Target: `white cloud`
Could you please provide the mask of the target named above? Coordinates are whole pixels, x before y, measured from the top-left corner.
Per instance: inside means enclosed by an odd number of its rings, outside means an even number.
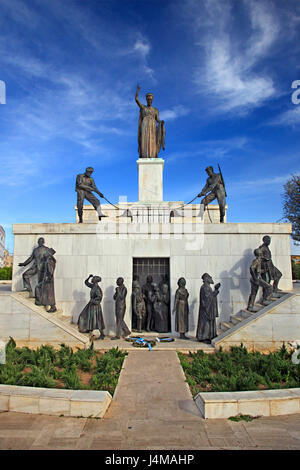
[[[269,124],[274,125],[292,126],[296,126],[297,124],[297,129],[300,122],[300,104],[298,105],[294,105],[294,107],[282,113],[274,119],[273,120],[269,122]]]
[[[168,121],[177,119],[179,117],[189,114],[189,109],[181,105],[177,105],[179,106],[174,106],[173,108],[165,110],[162,110],[160,113],[160,119],[163,120],[168,120]]]
[[[200,64],[196,68],[194,79],[199,92],[213,100],[214,105],[211,109],[215,112],[239,111],[244,112],[261,105],[276,94],[276,89],[273,79],[265,69],[261,68],[261,61],[272,54],[272,50],[279,36],[280,26],[273,12],[268,3],[255,2],[251,0],[243,1],[242,6],[247,19],[244,33],[237,34],[234,14],[230,5],[219,0],[214,0],[210,2],[204,2],[205,9],[204,14],[199,5],[196,27],[196,45],[201,46],[199,52],[204,50],[204,55],[199,55]],[[208,19],[203,26],[199,20],[206,14]]]

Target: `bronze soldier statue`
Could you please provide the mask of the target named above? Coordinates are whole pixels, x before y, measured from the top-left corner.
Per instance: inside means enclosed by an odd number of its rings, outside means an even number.
[[[208,176],[206,183],[202,190],[198,195],[198,197],[205,196],[200,203],[204,205],[204,210],[216,197],[219,205],[220,213],[220,222],[224,223],[225,212],[226,200],[226,194],[224,181],[221,173],[214,173],[213,167],[209,166],[204,170],[207,172]]]
[[[92,194],[95,192],[102,198],[104,197],[102,193],[97,188],[93,178],[91,176],[94,170],[92,167],[87,167],[84,174],[77,175],[76,182],[75,190],[77,193],[77,207],[79,220],[79,224],[83,222],[83,207],[84,199],[87,199],[93,206],[97,212],[100,222],[102,217],[108,217],[102,213],[100,201]]]
[[[147,317],[146,322],[146,331],[150,331],[153,330],[153,323],[154,318],[153,317],[153,303],[151,299],[152,298],[153,290],[153,279],[151,275],[148,275],[145,283],[142,288],[142,292],[144,295],[146,306]]]
[[[39,285],[42,281],[44,276],[45,265],[43,257],[50,249],[44,245],[45,241],[43,237],[38,238],[38,246],[33,251],[30,257],[22,263],[17,264],[22,267],[26,266],[32,262],[33,262],[32,266],[22,274],[23,280],[24,290],[29,292],[29,297],[34,297],[33,292],[30,281],[30,278],[36,274],[37,274],[37,280]]]

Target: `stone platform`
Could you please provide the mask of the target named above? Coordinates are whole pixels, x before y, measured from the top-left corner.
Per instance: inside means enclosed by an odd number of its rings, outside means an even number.
[[[83,283],[90,273],[100,275],[102,279],[101,286],[103,293],[102,307],[107,335],[113,335],[115,330],[115,307],[113,299],[117,278],[122,275],[128,290],[125,320],[131,330],[131,290],[133,274],[133,259],[142,258],[164,258],[169,260],[171,307],[173,307],[179,277],[185,277],[189,294],[189,335],[194,338],[197,326],[199,305],[199,293],[202,282],[201,277],[204,272],[211,274],[215,283],[221,282],[219,299],[219,322],[229,321],[230,316],[242,309],[247,305],[250,288],[249,267],[253,258],[253,250],[262,243],[262,237],[267,234],[272,238],[271,247],[274,263],[283,274],[280,284],[281,289],[288,292],[292,290],[290,251],[291,224],[204,223],[197,219],[193,221],[175,218],[171,223],[128,223],[105,220],[95,224],[13,224],[15,239],[12,292],[19,292],[22,288],[22,273],[26,270],[17,265],[29,257],[40,236],[44,236],[46,246],[53,247],[56,251],[55,289],[57,304],[63,315],[76,323],[80,313],[89,300],[89,290]],[[174,315],[171,315],[171,332],[174,333]]]

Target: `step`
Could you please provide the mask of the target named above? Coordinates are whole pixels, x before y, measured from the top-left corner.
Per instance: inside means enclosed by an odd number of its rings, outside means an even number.
[[[231,322],[221,322],[220,327],[223,332],[226,331],[234,326]]]
[[[230,318],[231,323],[235,324],[233,325],[239,324],[242,320],[243,322],[243,318],[235,316],[236,315],[232,315]]]
[[[249,310],[243,309],[242,311],[241,309],[241,314],[243,318],[248,318],[254,313],[256,312],[250,312]]]

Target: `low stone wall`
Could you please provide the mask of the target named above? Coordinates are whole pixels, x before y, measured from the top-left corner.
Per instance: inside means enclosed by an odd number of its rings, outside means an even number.
[[[204,418],[208,419],[215,418],[227,418],[239,415],[237,414],[256,416],[276,416],[289,414],[300,413],[300,388],[287,389],[256,391],[228,392],[220,392],[198,393],[194,399],[196,404]]]
[[[112,398],[109,392],[105,391],[75,390],[53,389],[20,386],[4,385],[0,385],[0,411],[10,411],[37,414],[43,414],[61,416],[59,415],[78,417],[94,417],[103,418],[110,404]]]

